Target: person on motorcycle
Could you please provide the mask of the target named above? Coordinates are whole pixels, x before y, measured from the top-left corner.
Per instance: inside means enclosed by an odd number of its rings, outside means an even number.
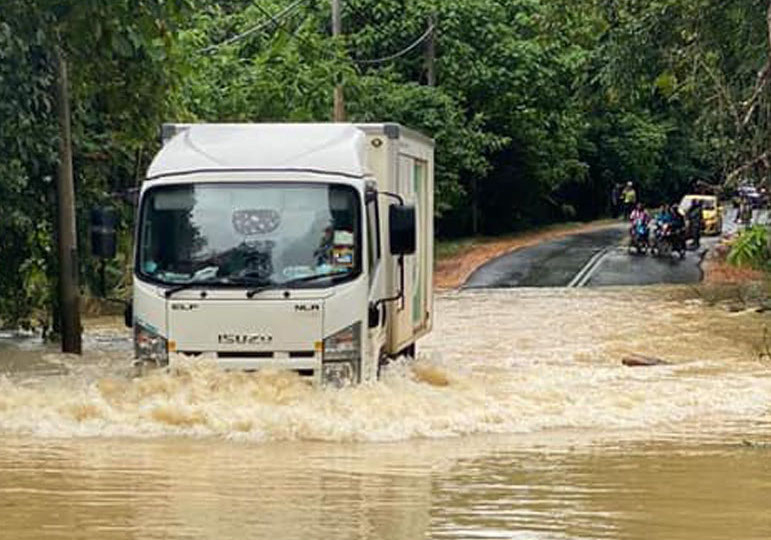
[[[663,226],[666,225],[671,224],[673,217],[668,206],[664,204],[657,212],[654,217],[654,227],[656,234],[659,234]]]
[[[641,203],[637,203],[635,207],[630,214],[630,220],[633,225],[640,219],[646,226],[650,220],[649,215]]]
[[[630,214],[630,227],[629,231],[630,237],[630,247],[637,247],[638,252],[646,250],[649,245],[649,226],[650,216],[644,208],[642,203],[637,203],[635,207]]]
[[[659,210],[656,215],[656,220],[662,223],[671,223],[672,217],[669,206],[663,205]]]
[[[669,209],[669,212],[672,217],[671,220],[674,243],[673,247],[679,251],[685,251],[685,220],[683,216],[680,212],[677,204],[672,204]]]

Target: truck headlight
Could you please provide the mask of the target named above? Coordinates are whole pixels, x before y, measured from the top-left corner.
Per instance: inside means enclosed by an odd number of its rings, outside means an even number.
[[[143,361],[153,362],[160,366],[168,365],[168,349],[167,340],[153,331],[136,322],[134,326],[134,334],[135,356],[138,360]]]
[[[326,338],[323,343],[322,380],[323,384],[340,387],[359,381],[361,358],[361,342],[360,335],[362,323],[358,322]]]

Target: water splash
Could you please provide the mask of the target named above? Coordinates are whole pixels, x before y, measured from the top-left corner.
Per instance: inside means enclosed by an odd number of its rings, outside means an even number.
[[[211,437],[251,441],[315,440],[320,441],[393,441],[492,433],[513,434],[565,429],[612,433],[622,430],[648,436],[682,430],[708,430],[745,420],[751,423],[768,414],[771,399],[771,369],[753,356],[754,341],[762,336],[762,320],[752,313],[740,317],[657,293],[633,297],[627,292],[615,291],[567,293],[551,291],[446,294],[439,299],[437,329],[422,347],[425,352],[418,363],[398,362],[388,368],[380,382],[341,390],[314,388],[297,375],[277,372],[247,373],[221,372],[211,361],[176,358],[170,369],[132,378],[127,372],[127,353],[103,353],[81,362],[47,352],[44,363],[60,366],[57,372],[41,370],[0,377],[0,432],[46,437]],[[620,366],[621,355],[631,352],[664,356],[674,364],[634,370]]]

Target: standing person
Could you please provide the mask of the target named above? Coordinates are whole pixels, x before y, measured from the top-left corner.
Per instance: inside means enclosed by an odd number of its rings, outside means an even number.
[[[624,207],[624,215],[626,219],[628,219],[637,201],[637,194],[635,190],[631,181],[628,181],[626,186],[622,192],[622,199]]]
[[[687,217],[690,235],[693,241],[693,247],[697,249],[700,245],[700,238],[703,226],[702,204],[700,200],[694,200],[687,212]]]
[[[615,183],[612,189],[611,194],[611,212],[612,218],[616,219],[619,215],[621,196],[621,186],[619,183]]]
[[[736,221],[748,228],[751,226],[753,217],[753,210],[751,202],[747,196],[742,196],[738,207]]]

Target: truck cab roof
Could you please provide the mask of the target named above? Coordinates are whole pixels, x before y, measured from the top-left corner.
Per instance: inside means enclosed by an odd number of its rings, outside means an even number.
[[[150,165],[147,175],[148,181],[194,174],[238,172],[296,172],[362,178],[369,174],[366,165],[366,136],[363,130],[352,124],[307,124],[180,124],[164,126],[165,144]]]

